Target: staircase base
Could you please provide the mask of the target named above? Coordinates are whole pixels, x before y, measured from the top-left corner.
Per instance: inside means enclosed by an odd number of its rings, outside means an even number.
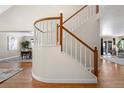
[[[87,70],[75,60],[71,57],[65,54],[66,53],[61,53],[59,50],[61,49],[58,47],[52,47],[54,48],[48,47],[49,48],[43,47],[45,48],[38,47],[34,47],[33,50],[33,63],[32,74],[33,78],[37,80],[42,82],[53,83],[97,83],[97,79],[96,76]]]

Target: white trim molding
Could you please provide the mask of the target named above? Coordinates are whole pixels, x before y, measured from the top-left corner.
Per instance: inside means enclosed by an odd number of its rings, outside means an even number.
[[[91,83],[96,84],[97,82],[97,80],[95,79],[85,79],[87,78],[83,79],[84,78],[80,79],[70,79],[72,78],[68,79],[58,79],[60,78],[56,79],[51,79],[39,77],[37,76],[32,72],[32,77],[36,80],[43,82],[50,83],[85,83],[83,84],[87,83],[86,84],[88,83],[93,84]]]

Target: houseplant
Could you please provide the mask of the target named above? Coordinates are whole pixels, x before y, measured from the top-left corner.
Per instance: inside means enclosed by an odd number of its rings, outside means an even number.
[[[123,51],[122,45],[121,41],[123,40],[119,40],[117,44],[118,52],[119,53]]]
[[[30,42],[28,41],[23,41],[21,44],[22,49],[25,49],[23,50],[28,49],[29,49]]]

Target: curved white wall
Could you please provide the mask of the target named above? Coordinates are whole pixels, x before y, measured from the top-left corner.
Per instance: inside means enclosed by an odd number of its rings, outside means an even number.
[[[43,82],[54,83],[96,83],[97,81],[96,77],[85,69],[84,68],[82,65],[71,57],[65,54],[60,52],[60,47],[40,47],[34,46],[33,49],[33,63],[32,72],[33,78],[34,78],[38,80]]]

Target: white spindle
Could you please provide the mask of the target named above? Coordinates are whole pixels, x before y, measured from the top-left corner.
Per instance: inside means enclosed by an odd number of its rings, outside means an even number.
[[[77,20],[76,22],[77,24],[76,29],[76,31],[79,26],[79,14],[76,15]]]
[[[48,25],[48,21],[46,21],[46,33],[47,43],[45,43],[49,46],[50,46],[49,41],[49,36]]]
[[[94,7],[93,5],[93,16],[96,12],[96,6]]]
[[[43,39],[42,45],[44,46],[45,43],[43,42],[45,42],[44,37],[45,37],[45,33],[43,33],[42,36],[42,41]],[[42,25],[43,25],[43,32],[44,30],[44,21]]]
[[[52,45],[53,38],[52,37],[52,30],[53,32],[52,28],[53,30],[52,26],[53,22],[51,20],[50,24],[51,22],[50,26],[50,30],[51,28],[50,33],[51,45]]]
[[[48,46],[47,39],[48,41],[47,32],[47,21],[45,21],[45,33],[46,31],[45,36],[45,46]]]
[[[80,66],[82,63],[82,47],[80,45]]]
[[[84,11],[82,11],[82,25],[85,21],[83,20],[85,20],[84,17]]]
[[[92,17],[92,6],[89,6],[89,16]]]
[[[90,6],[88,6],[87,9],[87,21],[90,17]]]
[[[41,46],[41,32],[39,31],[38,30],[39,34],[38,32],[39,38],[39,46]],[[41,29],[41,21],[39,24],[39,28]]]
[[[84,11],[84,24],[86,21],[86,9],[82,10]]]
[[[34,42],[35,46],[37,41],[36,40],[37,35],[36,37],[36,28],[34,28],[34,41],[35,43]]]
[[[77,22],[75,21],[77,21],[75,16],[74,19],[74,32],[77,26]]]
[[[86,7],[86,21],[88,21],[88,7]]]
[[[75,39],[75,58],[77,61],[77,43]]]
[[[38,46],[40,46],[40,34],[39,36],[40,32],[39,30],[38,33]]]
[[[65,50],[67,55],[68,53],[68,39],[67,35],[69,34],[65,33],[65,47],[66,45]]]
[[[93,15],[93,6],[92,5],[90,6],[91,18]]]
[[[71,29],[72,33],[74,30],[74,26],[73,19],[71,19]]]
[[[72,48],[73,44],[73,39],[74,38],[70,37],[71,40],[70,43],[71,41],[70,46],[71,46],[70,51],[70,55],[73,56],[72,52],[73,50],[73,46]]]
[[[60,29],[58,29],[58,45],[60,45]]]
[[[92,58],[91,51],[90,52],[89,58],[90,56],[89,61],[89,69],[91,73],[92,65],[91,67],[91,62]]]
[[[70,30],[71,28],[71,24],[72,24],[70,20],[67,24],[68,29]]]
[[[79,28],[81,25],[81,18],[82,14],[81,16],[82,13],[80,11],[79,16]]]
[[[42,38],[43,40],[42,35],[44,33],[41,32],[40,33],[41,45],[42,47],[42,40],[43,42]],[[41,31],[43,28],[42,27],[42,22],[40,23],[41,27]]]
[[[85,62],[84,66],[85,64],[85,70],[86,68],[87,61],[86,63],[87,60],[86,59],[87,55],[86,50],[86,46],[84,49],[85,53],[84,56],[85,56],[84,60],[85,58]]]
[[[83,14],[81,10],[80,17],[80,23],[82,26],[83,22]]]
[[[39,47],[39,31],[37,31],[37,44]]]
[[[38,47],[38,31],[36,29],[36,44]]]

